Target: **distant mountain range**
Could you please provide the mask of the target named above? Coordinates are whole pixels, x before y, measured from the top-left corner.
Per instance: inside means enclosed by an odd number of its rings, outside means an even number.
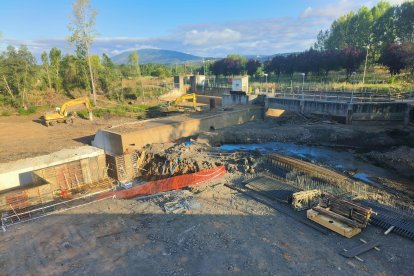
[[[213,59],[217,59],[219,58],[203,57],[197,56],[177,51],[157,49],[140,49],[138,51],[140,64],[146,64],[150,63],[159,64],[178,64],[194,62],[202,62],[204,58],[210,60]],[[116,64],[124,64],[128,63],[128,58],[132,51],[128,51],[111,57],[112,61]],[[271,58],[275,56],[281,55],[285,56],[290,53],[282,53],[284,54],[268,55],[243,55],[247,58],[257,59],[262,62],[266,61]]]
[[[191,62],[199,62],[203,60],[203,57],[192,55],[177,51],[166,50],[154,49],[140,49],[138,51],[140,64],[154,63],[159,64],[171,64]],[[128,63],[128,58],[132,51],[128,51],[111,57],[112,61],[117,64],[124,64]]]

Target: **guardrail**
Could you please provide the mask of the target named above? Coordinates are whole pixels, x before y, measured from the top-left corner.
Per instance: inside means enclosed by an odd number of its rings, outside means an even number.
[[[311,101],[320,101],[343,102],[347,102],[351,103],[356,102],[414,102],[414,92],[410,92],[395,94],[378,94],[374,92],[366,92],[362,93],[358,92],[354,93],[350,92],[322,91],[308,91],[298,92],[284,91],[280,91],[270,92],[262,91],[258,94],[266,95],[269,97],[304,100]]]

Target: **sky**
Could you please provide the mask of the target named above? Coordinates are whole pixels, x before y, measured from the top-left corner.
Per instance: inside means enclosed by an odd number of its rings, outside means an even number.
[[[357,10],[363,5],[371,8],[378,0],[215,0],[173,0],[91,0],[92,5],[98,12],[95,28],[98,33],[90,51],[95,54],[107,53],[110,57],[129,50],[149,48],[174,50],[205,57],[222,57],[234,53],[246,55],[266,55],[302,51],[312,46],[320,29],[328,29],[333,20],[353,10]],[[74,51],[66,40],[69,33],[68,26],[70,19],[73,0],[0,0],[0,52],[8,45],[18,46],[24,43],[38,57],[42,51],[48,51],[53,47],[61,48],[66,54]],[[390,0],[390,4],[400,4],[405,0]]]

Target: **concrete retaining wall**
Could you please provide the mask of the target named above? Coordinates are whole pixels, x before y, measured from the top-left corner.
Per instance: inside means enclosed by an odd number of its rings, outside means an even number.
[[[222,106],[224,107],[240,105],[256,104],[260,105],[264,105],[265,96],[261,95],[255,95],[251,94],[247,95],[229,94],[224,94],[222,97]]]
[[[355,104],[352,104],[352,121],[404,121],[405,115],[406,117],[407,104],[403,103],[359,103]]]
[[[207,104],[210,105],[210,102],[213,101],[214,101],[215,108],[216,107],[221,107],[222,105],[222,97],[217,96],[201,95],[197,94],[196,96],[197,100],[197,103]]]
[[[296,99],[270,98],[265,99],[265,106],[269,108],[280,109],[297,112],[343,117],[347,123],[358,122],[380,121],[387,122],[395,122],[408,123],[410,105],[406,103],[389,102],[385,103],[384,102],[356,103],[335,102],[319,101],[315,101]]]
[[[247,105],[249,102],[249,96],[245,95],[239,95],[227,94],[223,94],[222,99],[222,104],[224,107],[228,106],[243,105]]]
[[[115,156],[125,154],[141,148],[148,144],[170,142],[185,137],[191,136],[203,131],[208,131],[212,129],[218,129],[258,119],[263,119],[264,108],[257,106],[247,106],[242,108],[241,107],[231,111],[219,112],[212,114],[205,114],[183,115],[138,122],[134,124],[128,124],[122,125],[109,129],[99,130],[96,135],[92,143],[93,145],[102,149],[108,154]]]
[[[90,181],[95,181],[99,180],[99,176],[97,173],[98,164],[105,162],[104,157],[104,151],[101,149],[89,146],[85,146],[74,149],[66,149],[47,155],[20,160],[8,163],[0,164],[0,191],[21,187],[26,187],[35,184],[40,184],[42,178],[45,184],[51,180],[52,174],[51,170],[53,170],[56,178],[56,172],[61,171],[60,175],[60,179],[65,178],[64,172],[67,165],[70,164],[79,163],[79,168],[87,170],[90,174],[83,176],[82,171],[77,175],[79,182],[83,181],[87,183]],[[72,175],[68,174],[67,173],[65,182],[76,181],[76,179],[71,179]],[[96,166],[89,166],[89,164],[96,164]],[[101,167],[103,166],[102,171],[105,167],[104,163]],[[37,171],[39,175],[33,173]],[[82,168],[86,166],[88,168]],[[57,182],[52,182],[52,184]]]

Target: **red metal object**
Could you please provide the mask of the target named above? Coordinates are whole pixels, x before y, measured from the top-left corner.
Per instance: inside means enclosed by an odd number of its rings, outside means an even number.
[[[219,178],[225,175],[226,171],[224,166],[220,166],[215,168],[202,171],[190,174],[182,175],[160,180],[148,182],[144,184],[125,190],[107,192],[99,195],[97,199],[107,197],[113,194],[116,198],[125,199],[135,198],[134,197],[154,194],[162,192],[181,189],[189,186],[193,186],[201,184],[214,179]]]

